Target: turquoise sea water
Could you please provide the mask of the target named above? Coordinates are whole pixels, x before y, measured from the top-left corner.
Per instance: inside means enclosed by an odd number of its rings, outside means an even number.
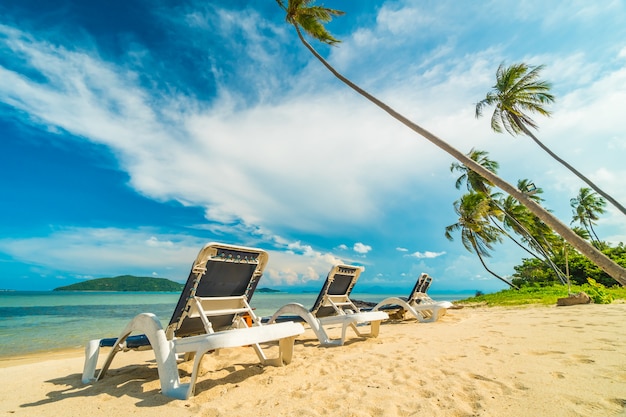
[[[0,358],[57,349],[82,347],[90,339],[106,337],[117,337],[129,320],[137,314],[149,311],[157,315],[165,328],[168,323],[180,293],[94,292],[0,292]],[[251,304],[258,316],[270,316],[281,306],[290,302],[299,302],[308,308],[312,306],[318,293],[257,293],[253,296]],[[362,294],[354,292],[350,298],[358,300],[377,302],[389,296],[397,296],[406,294]],[[431,294],[433,299],[454,301],[474,294],[457,294]]]

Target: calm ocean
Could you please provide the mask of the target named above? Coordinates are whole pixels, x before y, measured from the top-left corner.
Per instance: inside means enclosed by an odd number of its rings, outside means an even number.
[[[31,292],[0,292],[0,358],[57,349],[82,347],[90,339],[106,337],[116,337],[131,318],[140,313],[151,312],[158,316],[165,328],[168,323],[180,293],[92,292]],[[290,302],[298,302],[310,308],[317,297],[317,293],[265,293],[255,292],[251,304],[258,316],[267,316],[273,314],[279,307]],[[355,293],[350,297],[356,300],[377,302],[389,296],[407,295],[405,294],[387,294]],[[430,294],[434,299],[452,301],[473,296],[472,292],[465,294]]]

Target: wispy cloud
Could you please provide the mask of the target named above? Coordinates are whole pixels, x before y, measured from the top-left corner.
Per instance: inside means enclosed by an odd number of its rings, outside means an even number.
[[[427,251],[423,252],[415,252],[404,256],[414,257],[420,259],[432,259],[445,255],[446,253],[445,251],[441,252],[438,252]]]
[[[46,33],[0,24],[0,101],[26,124],[43,128],[51,141],[81,140],[105,146],[115,154],[134,191],[157,201],[175,200],[205,209],[207,224],[186,226],[216,236],[233,236],[250,244],[262,243],[274,250],[266,275],[273,283],[293,283],[321,279],[332,263],[367,259],[373,263],[385,244],[408,264],[393,266],[403,273],[415,267],[416,259],[437,263],[444,256],[454,266],[464,248],[454,249],[437,230],[452,222],[453,181],[448,170],[452,158],[396,122],[333,78],[304,48],[293,48],[295,37],[278,19],[267,19],[251,7],[232,10],[199,2],[171,10],[156,9],[164,27],[176,34],[170,41],[197,59],[196,66],[185,70],[196,73],[202,87],[190,83],[174,69],[164,70],[171,62],[147,46],[136,45],[116,58],[99,52],[95,38],[72,41],[69,34],[52,41]],[[622,109],[626,97],[623,35],[618,45],[611,37],[594,40],[594,48],[585,48],[576,27],[564,25],[558,17],[577,10],[571,19],[597,27],[599,14],[623,14],[623,4],[612,1],[609,13],[586,3],[559,2],[546,13],[541,2],[476,3],[460,9],[455,2],[407,0],[381,4],[371,26],[358,27],[327,55],[331,63],[394,107],[461,150],[484,149],[501,164],[500,173],[511,182],[530,177],[545,190],[546,205],[567,221],[570,196],[581,184],[542,153],[529,140],[492,134],[486,119],[475,120],[472,106],[493,84],[494,71],[502,61],[542,62],[559,95],[552,119],[541,119],[541,138],[560,155],[607,188],[621,201],[626,201],[626,191],[620,182],[626,175],[621,150],[626,149],[626,127]],[[137,226],[136,230],[64,228],[38,238],[6,238],[0,241],[2,252],[46,268],[95,273],[116,264],[120,271],[134,264],[150,273],[177,269],[182,274],[204,240]],[[428,247],[446,248],[439,252],[408,252],[414,241],[423,238]],[[623,224],[616,213],[609,213],[614,236],[624,236]],[[547,32],[578,41],[563,49]],[[32,254],[47,247],[56,248],[39,259]],[[468,273],[461,267],[448,270],[458,278]],[[391,281],[392,268],[380,267]],[[100,263],[99,254],[111,262]]]

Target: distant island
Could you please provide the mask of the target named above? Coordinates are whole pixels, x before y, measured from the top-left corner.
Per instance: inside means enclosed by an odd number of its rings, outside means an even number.
[[[175,292],[182,291],[184,284],[175,282],[164,278],[142,277],[126,275],[116,277],[93,279],[82,282],[56,288],[52,291],[102,291],[125,292]],[[263,293],[276,293],[281,291],[265,287],[256,289],[256,292]]]
[[[130,291],[153,292],[161,291],[166,292],[170,292],[181,291],[185,285],[164,278],[140,277],[130,275],[116,276],[118,277],[93,279],[82,282],[56,288],[52,291],[112,291],[125,292]]]
[[[282,291],[274,289],[264,287],[264,288],[255,289],[257,290],[254,292],[265,293],[277,293]]]

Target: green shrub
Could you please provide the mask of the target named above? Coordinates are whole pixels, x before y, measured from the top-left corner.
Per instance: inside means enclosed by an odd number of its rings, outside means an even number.
[[[599,304],[610,304],[614,299],[613,295],[608,293],[603,285],[597,282],[592,278],[587,278],[588,283],[581,286],[582,290],[587,293],[594,303]]]

